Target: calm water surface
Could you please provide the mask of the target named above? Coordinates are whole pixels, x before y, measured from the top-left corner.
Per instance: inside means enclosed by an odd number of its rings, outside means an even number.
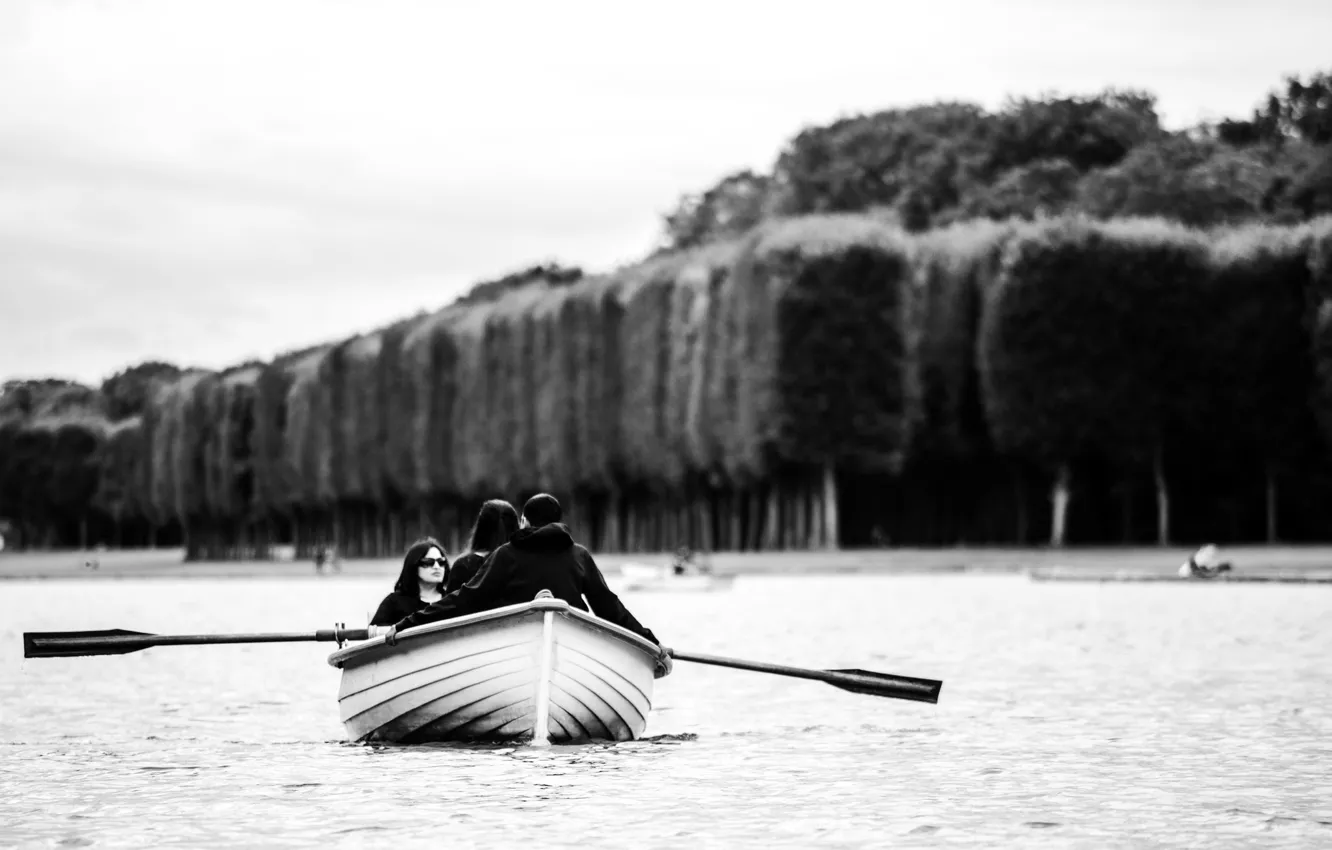
[[[1018,576],[835,577],[742,577],[728,594],[623,594],[634,614],[677,648],[813,667],[858,667],[945,680],[939,706],[853,695],[823,684],[682,663],[658,687],[646,741],[533,750],[523,747],[371,747],[346,744],[335,706],[339,672],[325,663],[331,644],[177,647],[87,659],[22,659],[22,631],[121,627],[150,632],[300,631],[365,620],[387,584],[361,579],[0,582],[0,846],[181,847],[389,846],[752,847],[986,846],[1039,847],[1332,846],[1332,587],[1033,584]]]

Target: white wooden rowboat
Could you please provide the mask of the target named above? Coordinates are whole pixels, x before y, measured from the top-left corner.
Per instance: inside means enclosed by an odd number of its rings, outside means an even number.
[[[389,647],[381,636],[331,653],[328,664],[343,670],[338,699],[340,715],[350,739],[357,742],[515,741],[529,739],[533,745],[590,740],[626,741],[641,736],[651,707],[658,646],[633,633],[555,599],[541,598],[534,601],[407,629],[398,634],[396,646]]]
[[[720,575],[708,573],[689,573],[676,575],[670,567],[648,564],[627,563],[621,566],[622,588],[626,591],[680,591],[703,592],[727,589],[734,583],[735,575]]]

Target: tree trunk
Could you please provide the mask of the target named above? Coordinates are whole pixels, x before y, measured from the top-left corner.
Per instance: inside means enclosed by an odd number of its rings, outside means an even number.
[[[729,528],[727,545],[729,550],[738,552],[746,549],[743,537],[745,513],[747,502],[739,490],[733,490],[727,499]]]
[[[762,536],[756,548],[760,548],[765,551],[771,551],[780,548],[781,538],[781,526],[780,507],[781,491],[778,485],[774,480],[766,489],[766,514],[762,531]]]
[[[360,558],[375,557],[378,553],[374,551],[374,544],[372,536],[372,521],[374,517],[371,507],[367,506],[358,514]]]
[[[710,499],[706,492],[697,496],[694,501],[695,519],[697,530],[697,540],[698,548],[705,552],[712,551],[714,545],[712,531],[711,510]]]
[[[1278,488],[1276,470],[1273,464],[1269,462],[1265,468],[1266,537],[1268,544],[1275,544],[1278,540]]]
[[[822,476],[822,496],[821,500],[823,533],[823,547],[830,550],[840,549],[839,515],[838,496],[836,483],[836,471],[832,462],[826,462],[823,467]]]
[[[810,550],[821,550],[827,547],[826,541],[824,519],[825,507],[823,503],[822,476],[822,467],[806,481],[806,489],[807,507],[810,518],[810,538],[808,544]]]
[[[656,552],[664,551],[667,531],[667,512],[664,505],[659,501],[655,499],[647,505],[650,513],[650,530],[651,538],[649,551]]]
[[[637,552],[639,540],[639,529],[638,506],[636,501],[629,501],[624,508],[624,522],[623,526],[624,542],[623,551],[628,552]]]
[[[603,545],[608,552],[624,552],[621,532],[620,509],[620,498],[617,492],[612,492],[607,501],[604,539]]]
[[[1026,545],[1030,531],[1028,508],[1021,470],[1014,465],[1011,477],[1017,509],[1016,526],[1016,543],[1020,545]]]
[[[814,476],[801,476],[801,509],[805,516],[805,540],[801,541],[802,548],[809,552],[823,548],[823,507],[815,490],[819,485]]]
[[[807,550],[809,546],[809,526],[805,495],[806,489],[802,478],[797,478],[790,487],[788,502],[790,506],[791,516],[788,520],[791,526],[789,533],[789,549],[796,550]]]
[[[806,551],[812,551],[821,547],[821,515],[817,506],[814,481],[812,477],[802,475],[798,492],[801,513],[804,519],[804,531],[801,543],[801,548]]]
[[[1066,533],[1066,520],[1068,508],[1071,497],[1071,471],[1068,464],[1062,464],[1059,468],[1052,489],[1052,521],[1050,546],[1061,547],[1065,545]]]
[[[1158,534],[1158,546],[1168,546],[1170,541],[1170,509],[1168,488],[1164,472],[1163,449],[1158,441],[1153,451],[1153,471],[1155,482],[1157,502]]]
[[[669,502],[662,501],[657,504],[654,514],[657,532],[654,551],[670,551],[673,547],[672,542],[675,536],[673,511]]]

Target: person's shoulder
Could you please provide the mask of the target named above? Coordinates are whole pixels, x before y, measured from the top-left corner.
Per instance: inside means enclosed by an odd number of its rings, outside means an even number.
[[[397,590],[393,590],[384,597],[379,604],[376,614],[376,616],[383,615],[402,610],[409,607],[407,596]]]

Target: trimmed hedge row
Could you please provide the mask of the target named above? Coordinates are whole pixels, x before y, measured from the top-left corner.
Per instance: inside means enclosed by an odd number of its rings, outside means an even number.
[[[336,544],[356,555],[394,552],[411,534],[433,530],[457,544],[479,499],[549,490],[568,500],[578,533],[602,548],[809,548],[871,541],[963,542],[1176,537],[1229,527],[1233,537],[1278,536],[1287,520],[1298,537],[1328,532],[1297,498],[1322,486],[1332,388],[1332,225],[1199,232],[1155,220],[1100,222],[1075,218],[1011,224],[976,223],[911,237],[872,217],[845,215],[769,221],[741,240],[653,258],[599,277],[537,279],[488,301],[461,303],[360,336],[221,373],[189,372],[157,392],[140,420],[62,429],[12,416],[0,424],[0,509],[34,525],[92,510],[121,523],[182,527],[194,557],[254,556],[275,543]],[[57,488],[37,498],[33,476],[53,473]],[[1027,510],[1048,500],[1054,509],[1033,520]],[[1229,464],[1229,484],[1207,469]]]

